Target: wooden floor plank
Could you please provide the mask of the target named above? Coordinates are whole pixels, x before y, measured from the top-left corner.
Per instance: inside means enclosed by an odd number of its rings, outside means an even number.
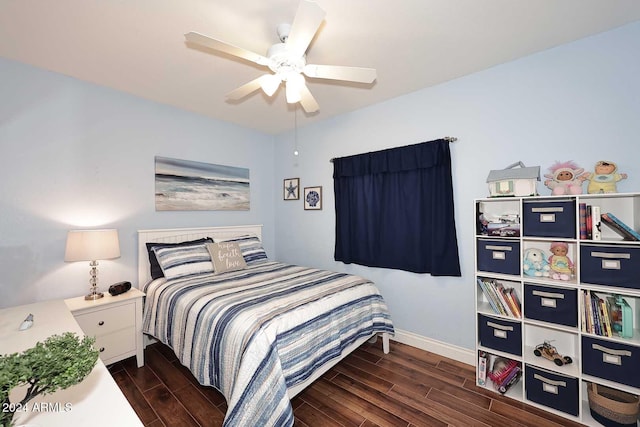
[[[404,403],[404,402],[396,400],[394,398],[346,376],[340,375],[331,382],[361,397],[370,403],[410,423],[417,426],[421,426],[446,427],[447,424]]]
[[[196,388],[193,384],[190,384],[173,392],[175,396],[182,404],[196,421],[201,425],[222,425],[225,414],[217,407],[211,404]]]
[[[450,408],[428,399],[424,396],[417,395],[400,386],[395,386],[389,393],[390,396],[425,413],[446,423],[450,426],[471,427],[487,427],[488,425],[482,422],[469,417],[455,409]]]
[[[113,378],[125,396],[144,425],[146,425],[158,419],[158,416],[142,393],[136,386],[133,380],[124,369],[112,373]]]
[[[359,413],[354,411],[343,405],[338,401],[332,399],[330,395],[323,394],[322,391],[313,384],[302,392],[296,399],[306,403],[312,406],[338,422],[343,426],[350,427],[358,427],[365,421],[365,417]],[[297,418],[297,407],[294,405],[294,412]]]
[[[145,392],[144,395],[154,409],[165,426],[178,427],[200,427],[197,422],[171,392],[168,388],[162,384]]]

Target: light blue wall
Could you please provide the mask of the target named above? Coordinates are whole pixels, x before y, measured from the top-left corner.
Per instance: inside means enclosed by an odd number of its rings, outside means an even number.
[[[274,173],[274,138],[242,127],[214,120],[53,73],[0,58],[0,279],[0,307],[49,299],[81,295],[88,290],[88,263],[63,263],[66,230],[87,227],[113,227],[119,229],[122,257],[116,260],[100,262],[100,275],[103,291],[111,283],[122,280],[137,281],[136,231],[140,229],[245,224],[264,224],[264,240],[268,253],[275,252],[273,201],[276,193],[272,185]],[[155,155],[249,168],[251,183],[251,210],[242,212],[211,211],[205,212],[156,212],[154,202],[154,159]]]
[[[620,192],[640,191],[640,22],[619,29],[559,47],[440,85],[413,93],[314,125],[298,128],[299,158],[293,156],[294,137],[291,132],[277,138],[275,186],[282,185],[283,178],[300,177],[301,187],[321,185],[324,191],[323,211],[304,211],[302,201],[277,201],[276,209],[277,256],[284,261],[359,274],[376,282],[388,303],[398,329],[470,349],[474,347],[474,259],[473,244],[474,224],[473,199],[488,196],[485,180],[490,169],[500,169],[520,159],[528,166],[540,165],[544,174],[554,161],[573,160],[590,171],[597,160],[606,159],[618,162],[620,171],[631,175],[617,187]],[[337,263],[333,260],[334,206],[331,158],[433,140],[445,136],[456,136],[460,140],[452,145],[452,157],[458,238],[463,278],[434,278],[430,276]],[[549,190],[540,183],[540,194],[550,194]]]
[[[487,196],[485,180],[489,170],[501,168],[517,160],[546,169],[556,160],[574,160],[589,170],[598,159],[615,160],[630,177],[619,185],[619,191],[640,191],[640,170],[638,145],[640,101],[640,22],[344,115],[298,130],[299,158],[293,158],[293,132],[273,137],[0,58],[0,307],[84,294],[89,267],[82,263],[63,263],[66,230],[90,226],[117,227],[120,231],[122,258],[100,263],[103,286],[119,280],[136,280],[136,229],[258,223],[265,224],[265,247],[272,257],[284,261],[357,273],[375,280],[389,304],[398,329],[468,348],[474,347],[473,254],[473,198]],[[333,261],[334,213],[330,158],[432,140],[446,135],[457,136],[460,140],[452,145],[457,226],[463,278],[445,278],[343,264]],[[157,155],[244,167],[251,169],[251,210],[247,212],[154,212],[153,156]],[[303,211],[302,201],[282,201],[282,179],[300,176],[302,186],[324,186],[323,211]]]

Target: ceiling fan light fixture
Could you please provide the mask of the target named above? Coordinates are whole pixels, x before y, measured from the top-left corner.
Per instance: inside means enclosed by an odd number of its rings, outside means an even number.
[[[304,78],[301,74],[295,73],[289,73],[286,77],[286,95],[287,103],[298,103],[301,99],[301,89],[304,84]]]
[[[281,82],[280,76],[269,74],[264,74],[260,79],[260,86],[267,96],[271,97],[275,93],[279,86]]]

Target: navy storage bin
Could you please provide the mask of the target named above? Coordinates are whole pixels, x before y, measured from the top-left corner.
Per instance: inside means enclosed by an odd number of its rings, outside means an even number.
[[[560,238],[568,238],[572,239],[576,238],[576,205],[574,200],[560,200],[556,201],[546,200],[532,200],[523,202],[523,227],[522,231],[524,236]]]
[[[579,383],[577,378],[561,375],[553,372],[527,365],[526,364],[525,370],[526,397],[529,400],[571,415],[577,416],[579,409]]]
[[[520,270],[521,266],[520,259],[520,241],[483,239],[478,239],[477,244],[477,266],[480,271],[500,273],[514,275],[520,275]]]
[[[525,283],[524,300],[524,313],[527,318],[573,327],[578,327],[577,289],[570,289],[550,287],[528,284]]]
[[[583,373],[597,377],[606,379],[633,387],[640,387],[640,348],[620,343],[583,336],[582,343]]]
[[[640,247],[636,246],[615,246],[582,244],[580,248],[580,282],[630,288],[640,289]]]
[[[478,314],[478,336],[481,345],[490,348],[500,351],[520,356],[522,355],[522,339],[521,324],[518,322],[514,322]]]

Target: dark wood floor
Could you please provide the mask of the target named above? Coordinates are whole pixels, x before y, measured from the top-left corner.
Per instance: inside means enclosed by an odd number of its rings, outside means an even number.
[[[390,354],[384,355],[379,344],[366,343],[292,400],[296,427],[355,426],[369,427],[378,426],[529,426],[533,427],[556,426],[578,426],[578,424],[476,387],[474,367],[392,341]],[[153,344],[145,349],[145,367],[136,368],[135,357],[109,366],[109,370],[145,426],[221,426],[226,408],[226,402],[222,395],[213,388],[200,386],[188,370],[179,363],[170,348],[160,344]]]

